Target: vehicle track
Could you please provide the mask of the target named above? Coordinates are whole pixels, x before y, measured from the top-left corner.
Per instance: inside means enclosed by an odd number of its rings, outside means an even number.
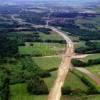
[[[100,78],[88,70],[88,69],[80,67],[81,68],[77,67],[76,66],[76,70],[78,70],[83,73],[87,75],[89,77],[96,82],[97,85],[100,85]]]
[[[65,33],[53,27],[47,27],[49,28],[60,35],[64,38],[65,41],[66,39],[66,44],[67,46],[65,54],[63,58],[60,66],[59,67],[56,80],[54,83],[53,87],[52,87],[48,96],[48,100],[60,100],[61,96],[61,90],[62,88],[67,75],[70,69],[70,65],[72,57],[73,57],[74,51],[74,45],[70,38],[66,35],[65,34]]]

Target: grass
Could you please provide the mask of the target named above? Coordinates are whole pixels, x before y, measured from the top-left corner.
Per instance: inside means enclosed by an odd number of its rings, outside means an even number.
[[[90,59],[95,59],[100,58],[100,53],[96,53],[98,54],[91,54],[81,60],[85,61],[88,61]]]
[[[67,100],[65,99],[70,100],[100,100],[100,95],[89,95],[85,96],[87,95],[79,96],[68,96],[70,95],[66,96],[63,95],[61,99],[62,100]]]
[[[10,90],[11,88],[10,92],[11,90],[11,95],[10,100],[47,100],[47,95],[38,95],[40,96],[35,95],[31,95],[27,92],[26,88],[26,84],[22,83],[24,84],[21,84],[11,85]],[[56,78],[57,72],[58,71],[55,71],[51,73],[52,75],[52,76],[48,78],[44,78],[44,80],[47,85],[49,90],[50,90],[53,85]]]
[[[22,31],[18,32],[15,33],[19,34],[33,34],[33,32],[31,31]]]
[[[37,43],[31,42],[27,42],[26,41],[25,46],[19,46],[19,53],[22,55],[26,55],[39,56],[44,56],[57,55],[60,53],[60,54],[63,53],[64,53],[65,49],[65,45],[63,44],[53,43],[55,44],[51,43]]]
[[[79,75],[80,77],[84,76],[87,80],[91,82],[91,84],[93,84],[99,91],[99,86],[96,85],[94,81],[90,79],[87,75],[84,74],[79,71],[75,70],[73,70],[76,74],[73,73],[70,72],[68,77],[66,81],[65,80],[65,85],[63,86],[67,87],[65,86],[70,86],[72,89],[79,88],[86,91],[88,88],[88,86],[81,81],[79,77],[75,76],[77,75],[75,74]],[[67,100],[65,99],[72,100],[100,100],[100,95],[96,94],[98,95],[94,94],[96,95],[90,95],[83,94],[79,95],[63,95],[61,99],[62,100]]]
[[[58,68],[61,62],[61,57],[33,57],[34,62],[41,68],[45,70],[51,69],[54,68]]]
[[[41,39],[44,40],[49,40],[47,39],[52,40],[63,40],[63,39],[59,34],[52,32],[50,32],[52,33],[48,35],[48,34],[41,33],[39,34]]]
[[[79,37],[77,36],[73,36],[69,35],[70,39],[73,41],[79,41]]]
[[[19,51],[21,55],[31,55],[35,56],[38,55],[42,56],[51,55],[55,54],[54,50],[53,50],[48,46],[42,43],[31,43],[34,45],[32,46],[26,44],[26,46],[21,46],[19,47]]]
[[[47,96],[46,95],[42,95],[36,96],[38,95],[32,95],[28,94],[26,87],[26,84],[17,84],[15,85],[11,85],[10,88],[11,93],[10,100],[47,100]]]
[[[88,69],[95,74],[99,76],[100,76],[100,65],[93,65],[86,68]],[[91,54],[81,60],[86,62],[91,59],[95,59],[100,58],[100,53],[96,53],[98,54]]]
[[[91,20],[85,19],[81,19],[83,18],[78,19],[75,21],[76,25],[78,25],[82,28],[93,30],[97,30],[98,29],[99,31],[100,27],[100,17],[98,16],[97,18],[97,16],[94,18],[89,19]],[[91,28],[85,27],[81,24],[93,24],[94,26],[94,28]],[[96,26],[97,29],[95,29]]]
[[[49,90],[51,89],[57,76],[57,71],[53,71],[52,73],[51,71],[51,77],[45,78],[44,79],[44,80],[47,85]]]
[[[76,21],[76,25],[78,25],[82,28],[87,29],[91,29],[82,25],[83,24],[93,24],[95,27],[97,22],[96,23],[95,19],[90,20],[84,19],[77,19]],[[92,29],[94,29],[93,27]]]
[[[65,81],[64,86],[65,87],[69,87],[67,86],[72,87],[70,88],[74,90],[75,89],[80,89],[84,91],[88,90],[87,89],[87,86],[79,79],[81,78],[79,78],[74,74],[71,72],[68,74],[68,76]]]
[[[61,62],[61,58],[57,57],[33,57],[34,62],[41,68],[45,70],[49,70],[50,69],[59,67],[59,66]],[[50,90],[53,85],[55,80],[57,76],[57,71],[53,71],[52,73],[51,71],[51,77],[45,78],[44,79],[44,80],[47,85],[49,90]]]
[[[90,96],[89,96],[87,100],[100,100],[100,95],[92,95]]]
[[[97,85],[96,82],[89,77],[85,74],[75,69],[74,72],[75,73],[79,76],[81,77],[85,77],[85,79],[89,81],[93,86],[94,84],[94,86],[100,93],[100,85]]]
[[[75,48],[84,47],[86,46],[84,41],[79,41],[81,42],[76,42],[75,44]]]
[[[98,76],[100,76],[100,65],[96,65],[92,66],[86,68],[89,70],[90,70],[90,71]]]

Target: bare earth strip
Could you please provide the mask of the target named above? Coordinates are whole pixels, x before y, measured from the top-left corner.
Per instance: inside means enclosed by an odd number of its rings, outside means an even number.
[[[63,58],[60,66],[59,67],[57,77],[55,82],[48,96],[48,100],[60,100],[61,94],[61,89],[64,83],[66,77],[69,71],[70,67],[71,60],[73,56],[74,52],[74,48],[73,43],[68,36],[66,36],[64,32],[60,31],[57,29],[53,27],[48,27],[51,29],[55,32],[62,36],[66,41],[67,49]]]
[[[74,55],[73,58],[80,59],[87,57],[89,54],[83,54],[79,55]]]
[[[100,78],[88,70],[89,69],[83,68],[79,68],[77,67],[75,68],[88,76],[95,81],[97,85],[100,85]]]

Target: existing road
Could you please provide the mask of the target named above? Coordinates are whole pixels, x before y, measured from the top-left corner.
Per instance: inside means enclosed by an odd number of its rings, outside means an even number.
[[[81,68],[77,67],[75,68],[88,76],[95,81],[97,85],[100,85],[100,78],[95,75],[96,74],[91,73],[88,69],[84,68]]]
[[[65,79],[69,71],[70,67],[71,60],[73,56],[74,52],[74,47],[73,43],[70,38],[66,35],[65,34],[65,33],[61,31],[56,28],[49,26],[48,25],[48,20],[46,26],[41,25],[37,25],[37,26],[32,24],[32,27],[36,27],[37,28],[42,27],[49,28],[53,31],[57,33],[61,36],[63,37],[66,42],[66,48],[67,46],[65,54],[63,58],[60,66],[59,67],[56,81],[55,82],[48,96],[48,100],[60,100],[61,94],[61,90],[63,86]],[[12,18],[13,20],[17,20],[13,15]]]
[[[72,59],[74,52],[74,48],[73,43],[70,38],[66,35],[65,34],[65,33],[53,27],[47,27],[51,29],[52,29],[52,30],[60,35],[64,38],[65,41],[66,39],[66,44],[67,46],[66,51],[60,66],[59,67],[56,81],[55,82],[48,96],[48,100],[60,100],[61,94],[61,90],[63,86],[65,80],[70,68],[71,59]]]

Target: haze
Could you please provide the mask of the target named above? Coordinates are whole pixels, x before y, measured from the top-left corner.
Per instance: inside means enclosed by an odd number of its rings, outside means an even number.
[[[1,4],[6,3],[20,3],[20,2],[24,4],[24,3],[28,2],[26,3],[33,2],[41,2],[43,3],[47,2],[51,2],[64,3],[69,4],[67,3],[72,4],[83,4],[87,2],[99,2],[99,0],[0,0],[0,3],[3,3]]]

